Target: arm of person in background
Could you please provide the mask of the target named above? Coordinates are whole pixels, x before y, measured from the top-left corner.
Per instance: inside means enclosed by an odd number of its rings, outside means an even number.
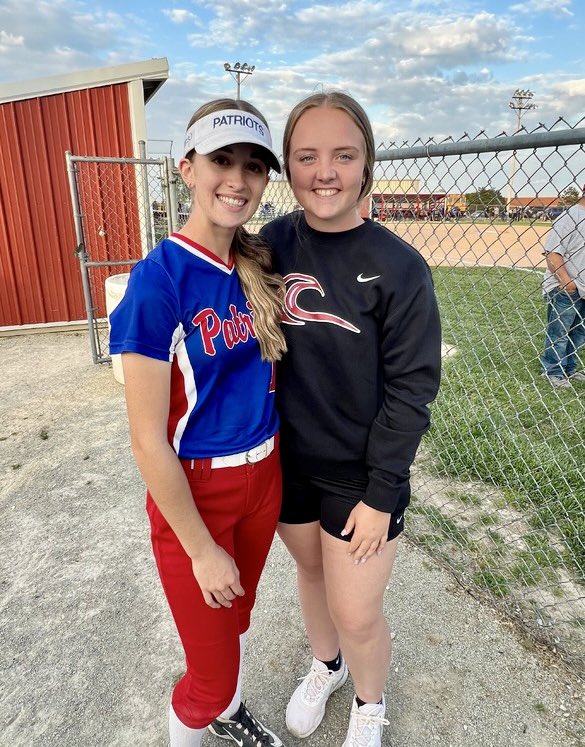
[[[231,600],[244,594],[239,579],[239,572],[233,559],[215,543],[196,508],[186,475],[176,454],[168,442],[167,436],[170,390],[170,363],[135,353],[123,353],[122,358],[132,449],[139,469],[152,498],[175,533],[192,562],[193,572],[207,604],[212,608],[231,607]]]
[[[573,216],[570,211],[561,215],[553,224],[546,238],[544,252],[548,270],[556,276],[560,289],[569,293],[575,292],[577,288],[573,278],[569,275],[565,267],[566,258],[578,247],[579,235]]]
[[[423,434],[428,430],[430,423],[428,404],[436,397],[440,379],[441,341],[440,320],[430,270],[417,264],[406,269],[417,276],[404,290],[398,288],[390,302],[382,333],[381,354],[384,366],[384,396],[382,406],[371,427],[366,458],[369,474],[369,481],[365,498],[352,510],[343,533],[354,532],[348,551],[356,562],[364,562],[375,553],[380,553],[386,543],[390,517],[402,497],[408,495],[410,469]]]
[[[554,251],[550,251],[546,253],[546,261],[548,269],[555,275],[559,283],[560,289],[573,294],[577,289],[576,283],[574,281],[570,276],[565,268],[565,260],[562,255]]]

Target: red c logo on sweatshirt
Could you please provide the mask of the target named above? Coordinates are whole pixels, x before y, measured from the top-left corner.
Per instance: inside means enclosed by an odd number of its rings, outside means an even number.
[[[359,334],[360,330],[349,322],[335,315],[329,313],[308,311],[299,306],[298,297],[304,290],[316,290],[324,299],[325,293],[316,278],[308,275],[297,273],[290,273],[283,278],[287,286],[285,298],[285,310],[282,321],[287,324],[296,325],[304,325],[307,321],[329,323]]]

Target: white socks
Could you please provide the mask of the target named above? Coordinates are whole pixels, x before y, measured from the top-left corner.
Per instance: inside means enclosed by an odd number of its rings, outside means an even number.
[[[236,689],[232,700],[225,710],[220,715],[221,718],[229,718],[236,713],[241,702],[241,696],[242,674],[244,654],[248,631],[246,631],[240,635],[239,639],[240,645],[240,662]]]
[[[206,728],[196,729],[192,729],[183,724],[177,716],[171,704],[169,711],[169,727],[170,747],[200,747]],[[240,635],[240,660],[238,678],[235,692],[231,702],[220,716],[227,719],[231,717],[238,710],[241,700],[242,666],[247,636],[247,631]]]
[[[204,733],[206,732],[206,728],[196,729],[192,729],[183,724],[177,716],[171,704],[169,711],[169,727],[170,747],[200,747]]]

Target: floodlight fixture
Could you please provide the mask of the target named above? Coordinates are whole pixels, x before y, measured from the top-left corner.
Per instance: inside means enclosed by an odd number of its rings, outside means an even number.
[[[516,113],[516,127],[514,135],[518,134],[522,130],[521,120],[526,111],[537,109],[537,104],[533,104],[531,100],[535,94],[527,89],[516,89],[509,103],[509,107]],[[512,203],[514,192],[513,184],[517,167],[516,152],[513,150],[511,160],[511,171],[508,184],[507,213],[510,218],[513,214]]]
[[[240,91],[242,75],[251,75],[255,69],[255,65],[250,65],[246,62],[241,63],[238,61],[233,66],[227,62],[223,66],[225,71],[230,73],[236,81],[237,87],[236,99],[240,99]]]

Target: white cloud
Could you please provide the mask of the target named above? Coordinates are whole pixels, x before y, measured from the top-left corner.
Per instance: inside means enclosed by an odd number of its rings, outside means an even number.
[[[570,9],[573,0],[528,0],[511,6],[509,10],[513,13],[531,14],[536,13],[549,13],[573,16],[574,14]]]
[[[568,74],[555,73],[533,75],[526,79],[524,87],[528,87],[536,93],[535,100],[539,108],[537,113],[543,122],[547,117],[552,118],[554,114],[570,120],[582,119],[585,114],[585,77],[573,78]]]
[[[173,23],[180,24],[188,22],[194,22],[200,25],[198,17],[190,11],[185,9],[163,9],[163,14],[167,16]]]
[[[551,85],[553,91],[558,90],[564,92],[570,97],[581,97],[585,104],[585,78],[575,80],[571,80],[554,84]]]
[[[24,37],[21,35],[16,35],[0,30],[0,52],[8,51],[11,48],[24,45]]]
[[[516,52],[513,45],[515,29],[508,20],[486,12],[482,12],[470,18],[446,18],[434,20],[429,17],[421,16],[416,26],[407,29],[397,40],[406,54],[425,58],[434,58],[446,63],[477,61],[478,57],[492,59],[514,59]]]
[[[16,77],[33,78],[70,72],[76,69],[84,69],[153,56],[151,42],[144,34],[144,28],[141,18],[100,8],[88,10],[86,5],[76,0],[53,0],[49,2],[36,2],[32,0],[2,0],[1,5],[3,32],[10,38],[18,39],[19,43],[11,47],[9,56],[5,54],[0,55],[0,79],[12,80]],[[0,38],[0,48],[4,41]]]

